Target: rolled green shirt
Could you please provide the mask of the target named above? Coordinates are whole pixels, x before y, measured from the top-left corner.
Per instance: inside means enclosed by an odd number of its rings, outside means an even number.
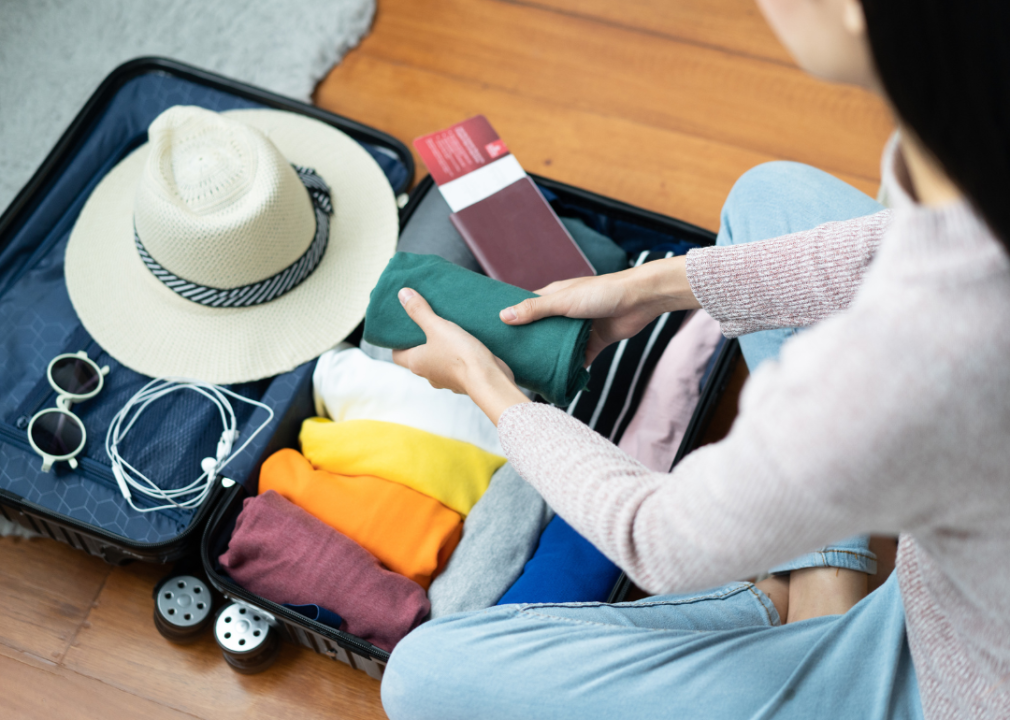
[[[588,381],[589,373],[584,369],[585,353],[592,321],[558,317],[546,318],[528,325],[510,326],[500,320],[499,311],[536,295],[535,294],[465,269],[437,256],[398,252],[391,259],[371,293],[365,320],[364,339],[373,345],[395,349],[407,349],[426,343],[425,334],[409,317],[396,296],[401,288],[410,287],[426,299],[436,314],[457,324],[480,340],[511,369],[518,384],[536,392],[555,405],[566,408]]]

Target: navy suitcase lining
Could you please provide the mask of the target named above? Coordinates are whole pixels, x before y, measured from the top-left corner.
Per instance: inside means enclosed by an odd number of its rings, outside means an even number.
[[[171,541],[185,531],[198,513],[194,510],[133,511],[119,493],[104,450],[104,436],[113,415],[149,378],[121,366],[87,335],[72,308],[63,279],[63,255],[73,224],[94,187],[117,162],[146,140],[146,128],[161,111],[175,104],[193,104],[217,110],[270,107],[171,73],[155,71],[127,79],[117,90],[55,179],[32,195],[35,206],[0,251],[0,327],[6,328],[0,341],[0,366],[3,370],[3,391],[0,395],[0,489],[27,503],[137,543],[158,544]],[[191,483],[198,473],[199,459],[211,454],[220,433],[214,407],[195,394],[181,392],[162,401],[158,413],[148,413],[135,428],[123,451],[171,488]],[[88,436],[78,472],[59,462],[51,473],[41,473],[41,459],[27,443],[26,428],[32,414],[56,401],[45,375],[48,362],[58,354],[82,350],[111,370],[101,394],[72,409],[84,421]],[[228,466],[226,476],[248,481],[294,392],[311,373],[312,362],[272,379],[232,387],[236,392],[269,403],[279,415],[248,449]],[[404,189],[414,170],[391,149],[357,139],[381,166],[394,189]],[[242,432],[250,432],[262,422],[265,412],[236,401],[235,406]],[[136,498],[136,504],[144,508],[145,498]]]

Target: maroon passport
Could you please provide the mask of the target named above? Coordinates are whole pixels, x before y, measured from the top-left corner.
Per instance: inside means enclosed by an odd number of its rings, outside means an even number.
[[[594,270],[529,177],[524,177],[484,199],[451,215],[450,219],[488,276],[534,292],[557,280],[594,275]]]
[[[536,187],[483,116],[476,116],[445,130],[418,138],[414,144],[453,212],[450,218],[479,263],[489,276],[531,291],[538,290],[554,281],[596,274],[591,265]]]

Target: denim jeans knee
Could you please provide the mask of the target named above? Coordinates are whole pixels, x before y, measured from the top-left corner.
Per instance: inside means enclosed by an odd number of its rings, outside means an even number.
[[[489,636],[493,636],[498,628],[507,628],[509,620],[517,614],[516,606],[498,606],[483,610],[455,614],[428,621],[409,633],[394,649],[388,662],[381,684],[381,697],[384,710],[391,720],[447,720],[470,717],[468,696],[494,669],[485,663],[488,659],[483,645]]]
[[[436,680],[429,671],[434,663],[430,654],[437,646],[435,639],[429,629],[430,622],[418,627],[401,640],[394,649],[386,667],[381,684],[381,697],[384,710],[391,720],[412,717],[412,707],[417,697],[430,691],[430,683]]]
[[[786,574],[794,570],[821,567],[829,567],[853,570],[871,575],[875,575],[877,571],[877,556],[869,550],[869,535],[862,535],[852,537],[819,550],[799,557],[769,570],[769,574]]]
[[[787,161],[775,161],[756,166],[742,175],[734,185],[723,207],[717,245],[734,245],[766,239],[811,229],[827,222],[842,221],[875,213],[883,208],[876,201],[855,188],[827,173],[811,166]]]

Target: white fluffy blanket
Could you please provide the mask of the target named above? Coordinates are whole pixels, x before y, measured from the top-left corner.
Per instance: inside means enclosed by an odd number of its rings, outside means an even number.
[[[301,100],[308,100],[317,82],[368,32],[375,10],[375,0],[5,0],[0,0],[0,212],[6,208],[37,168],[104,77],[123,61],[145,55],[160,55],[176,59]],[[12,533],[12,525],[0,517],[0,535]]]

